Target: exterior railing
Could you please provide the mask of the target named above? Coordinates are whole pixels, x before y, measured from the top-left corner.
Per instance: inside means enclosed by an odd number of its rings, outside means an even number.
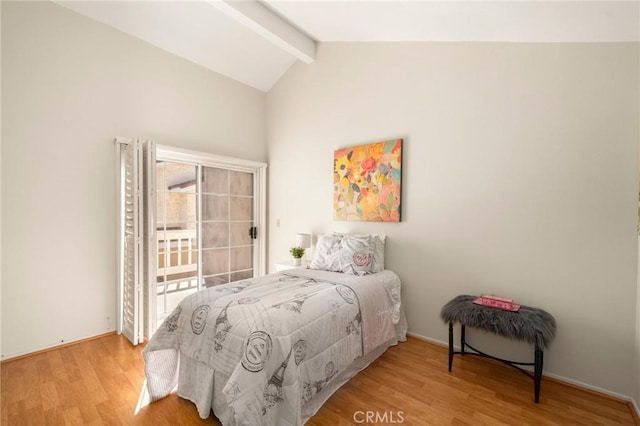
[[[158,261],[157,276],[168,276],[176,274],[182,274],[190,272],[197,272],[197,258],[198,254],[196,229],[191,230],[167,230],[158,232]]]
[[[168,295],[183,291],[197,289],[197,275],[198,253],[197,235],[195,228],[185,230],[170,230],[158,231],[157,247],[158,247],[157,279],[158,311],[159,319],[164,318],[179,300],[172,296],[169,301]]]

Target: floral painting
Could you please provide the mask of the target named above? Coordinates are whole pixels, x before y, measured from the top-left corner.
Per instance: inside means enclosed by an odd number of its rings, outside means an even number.
[[[402,139],[395,139],[366,145],[336,150],[334,154],[334,218],[338,220],[400,222],[401,182],[402,148]]]

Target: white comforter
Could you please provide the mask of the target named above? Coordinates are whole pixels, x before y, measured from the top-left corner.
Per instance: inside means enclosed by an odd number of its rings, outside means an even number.
[[[170,394],[180,379],[179,394],[195,402],[201,417],[208,417],[212,407],[223,424],[273,425],[302,424],[306,419],[304,407],[316,398],[317,393],[323,393],[321,404],[336,387],[332,381],[349,370],[356,360],[405,338],[406,326],[400,304],[400,279],[390,271],[359,277],[330,272],[296,269],[288,271],[215,287],[199,292],[185,298],[159,328],[143,351],[149,396],[152,402]],[[187,370],[180,363],[190,365]],[[181,388],[189,390],[182,395]]]

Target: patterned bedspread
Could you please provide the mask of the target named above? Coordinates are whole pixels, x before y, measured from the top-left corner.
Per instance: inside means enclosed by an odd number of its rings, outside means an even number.
[[[213,372],[210,380],[197,380],[210,404],[196,403],[200,414],[204,419],[216,405],[212,398],[224,398],[225,413],[216,413],[224,424],[277,425],[303,423],[303,406],[308,403],[343,370],[347,369],[354,361],[393,339],[403,339],[404,330],[397,330],[401,318],[400,301],[400,279],[391,271],[360,277],[330,272],[296,269],[285,272],[214,287],[191,295],[184,299],[159,328],[143,351],[149,396],[152,401],[165,397],[183,380],[194,380],[190,375],[180,376],[180,361],[203,366],[204,370]],[[222,390],[222,395],[211,395],[214,388]]]

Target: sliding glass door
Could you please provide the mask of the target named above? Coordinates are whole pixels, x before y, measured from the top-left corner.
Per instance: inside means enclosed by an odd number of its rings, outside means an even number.
[[[168,315],[182,298],[198,289],[199,256],[198,243],[198,195],[196,182],[197,166],[167,161],[156,161],[156,220],[157,254],[156,277],[158,299],[156,305],[158,321]]]
[[[184,297],[199,290],[264,274],[266,269],[266,242],[260,230],[266,219],[265,192],[266,164],[158,145],[151,141],[117,138],[116,143],[118,242],[118,332],[125,334],[134,345],[153,334],[159,323],[168,316]]]
[[[253,277],[255,268],[254,263],[254,206],[255,202],[254,191],[254,173],[235,171],[217,167],[202,167],[202,219],[201,223],[202,237],[202,284],[207,287]]]
[[[261,256],[257,250],[257,235],[256,216],[260,208],[256,192],[257,170],[238,170],[232,166],[210,166],[200,162],[186,163],[158,153],[156,164],[156,209],[157,253],[157,290],[156,317],[158,322],[162,321],[186,295],[201,289],[253,277],[259,273]]]

